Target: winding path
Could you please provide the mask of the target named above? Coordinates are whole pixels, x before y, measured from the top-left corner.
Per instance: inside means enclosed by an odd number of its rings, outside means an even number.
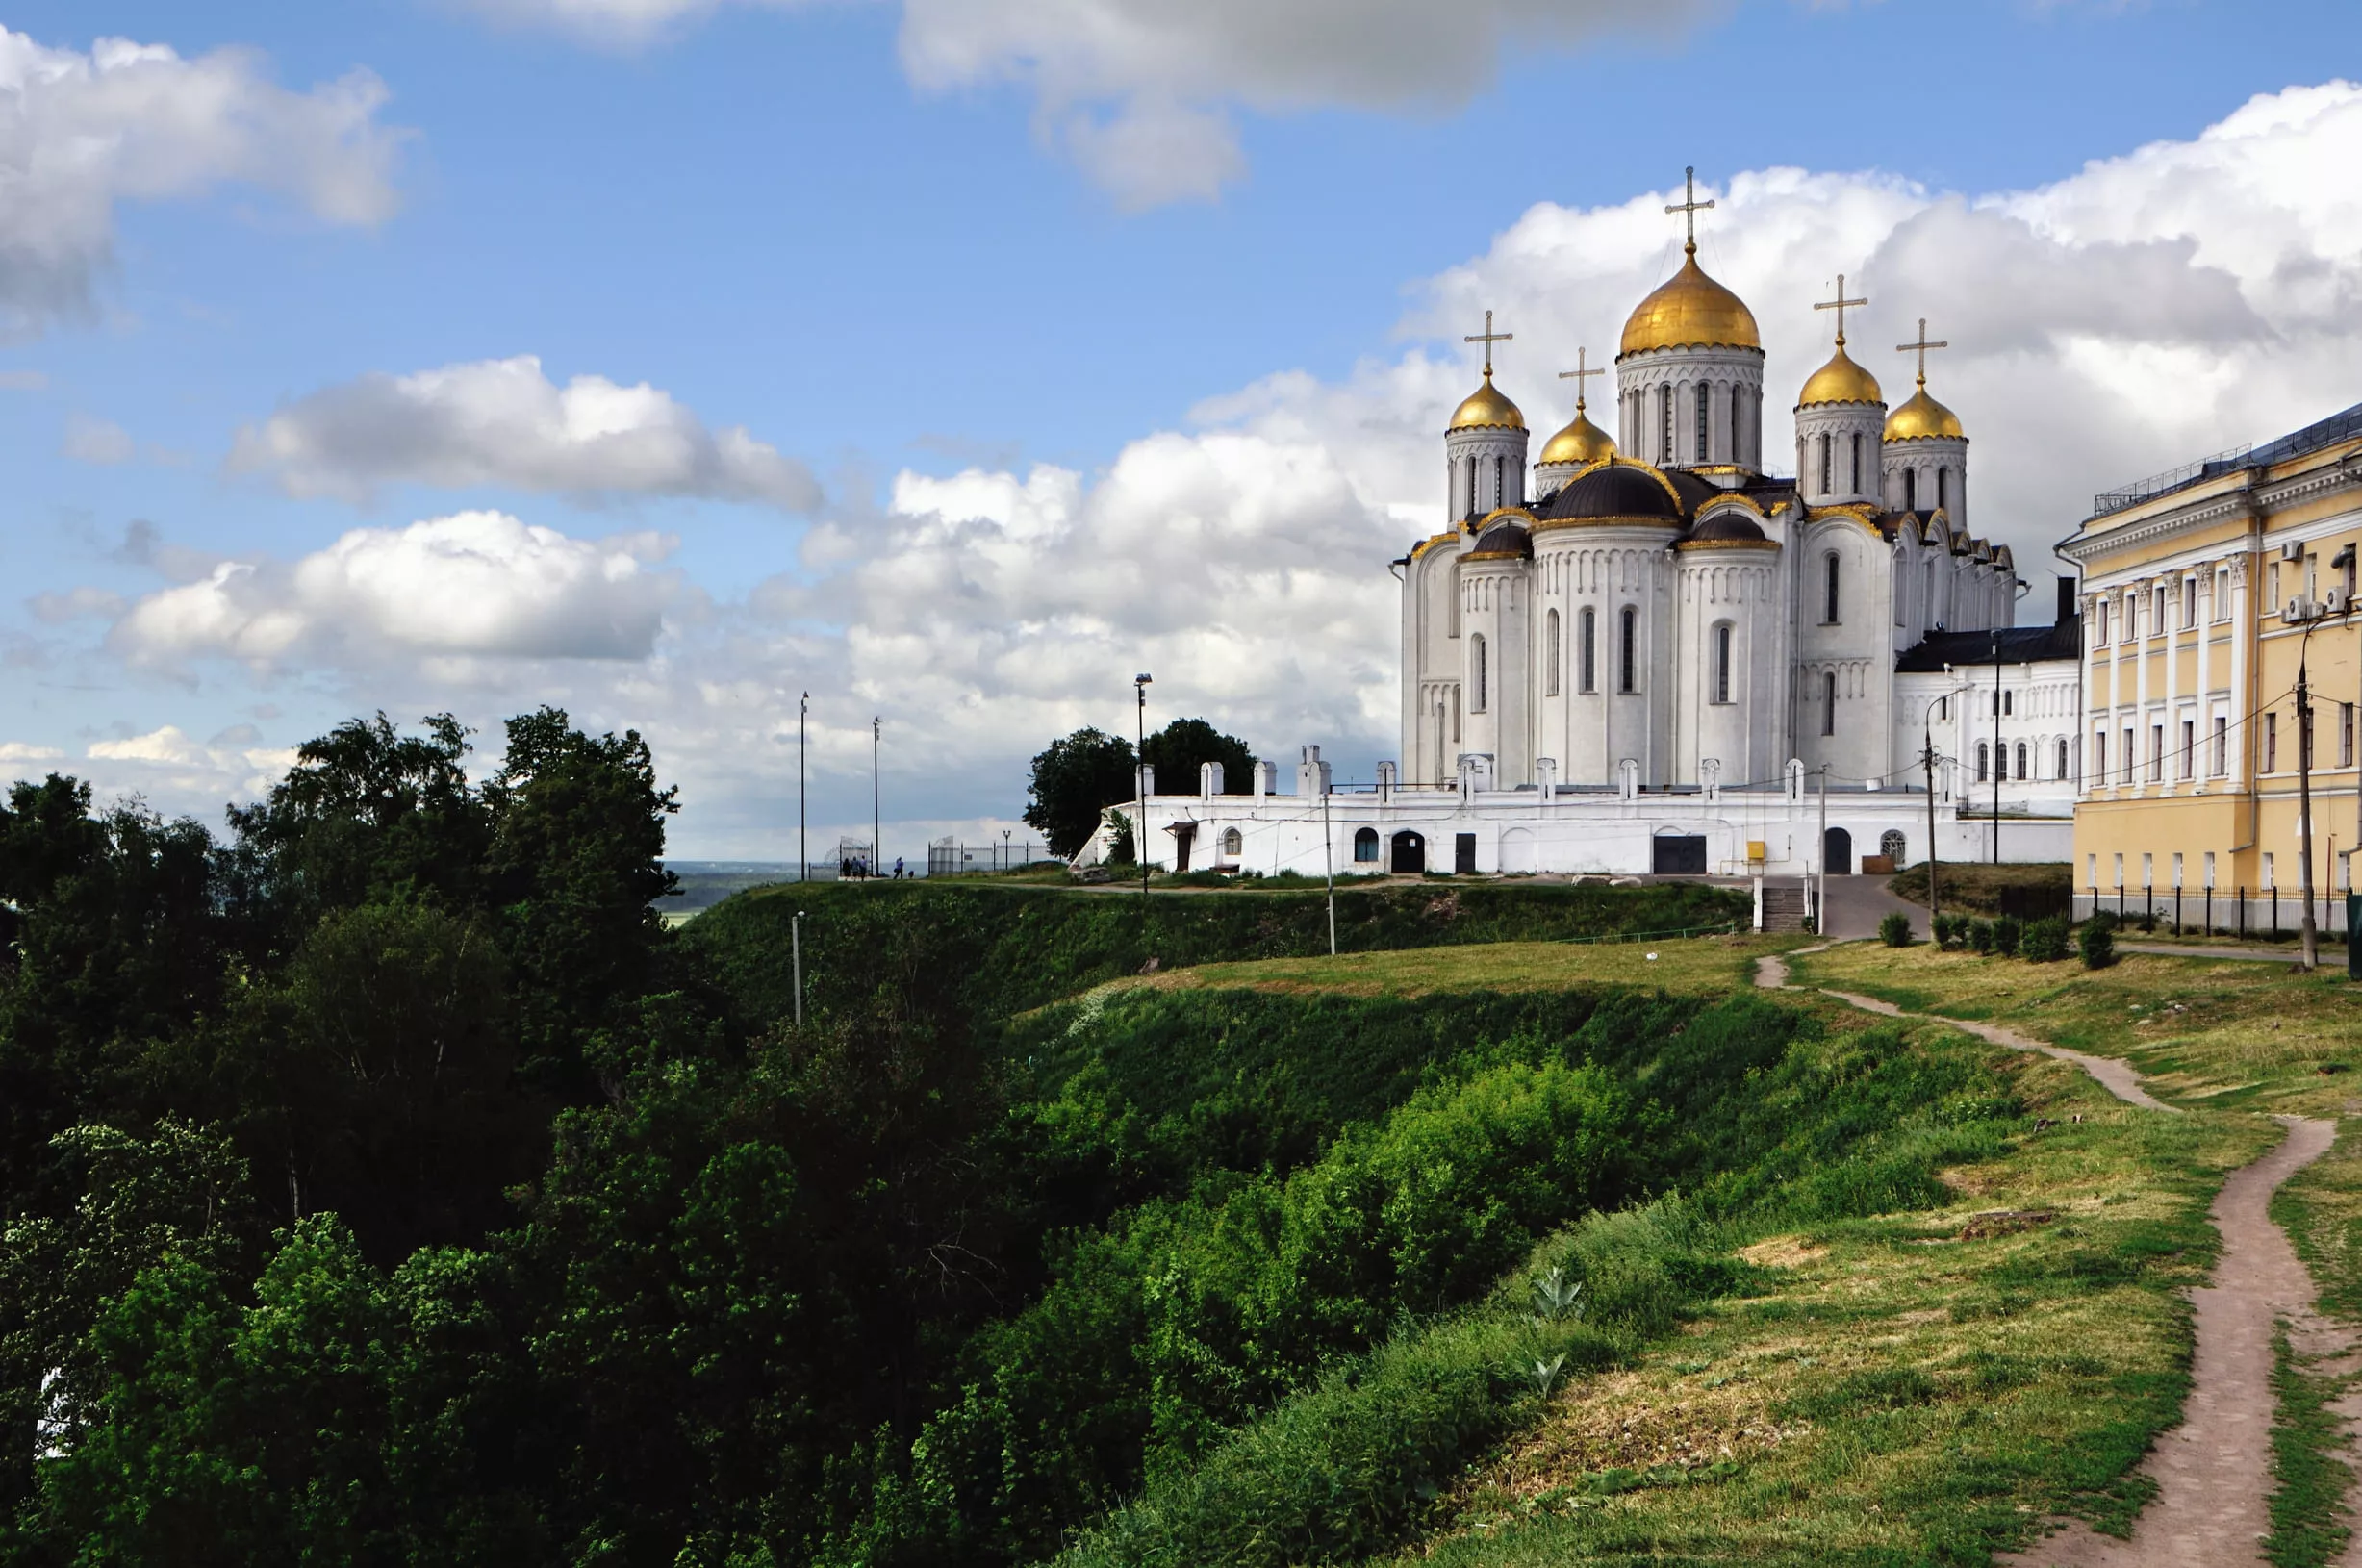
[[[2319,1350],[2346,1350],[2345,1336],[2313,1314],[2314,1287],[2287,1237],[2269,1216],[2270,1200],[2281,1183],[2331,1148],[2334,1125],[2315,1119],[2278,1116],[2288,1133],[2273,1150],[2230,1175],[2209,1212],[2224,1245],[2211,1282],[2192,1292],[2196,1322],[2192,1390],[2179,1426],[2161,1436],[2140,1467],[2159,1490],[2136,1522],[2130,1541],[2102,1536],[2077,1520],[2024,1553],[1995,1558],[2003,1568],[2227,1568],[2262,1564],[2273,1483],[2271,1435],[2274,1418],[2273,1334],[2281,1321]],[[1993,1024],[1911,1012],[1871,998],[1825,989],[1821,993],[1874,1015],[1939,1021],[2010,1049],[2039,1051],[2078,1067],[2118,1099],[2142,1108],[2174,1111],[2146,1093],[2128,1063],[2073,1051]],[[1765,955],[1757,960],[1756,984],[1766,989],[1793,989],[1784,958]],[[2339,1560],[2350,1568],[2362,1568],[2362,1531]],[[1791,956],[1825,950],[1826,943]]]

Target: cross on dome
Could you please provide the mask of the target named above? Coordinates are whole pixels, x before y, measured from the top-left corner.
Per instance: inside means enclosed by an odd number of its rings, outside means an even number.
[[[1578,346],[1578,366],[1577,369],[1559,372],[1559,379],[1576,379],[1578,392],[1577,414],[1581,416],[1586,410],[1584,380],[1589,377],[1607,374],[1605,367],[1587,367],[1587,349]]]
[[[1948,341],[1928,340],[1926,336],[1927,319],[1923,317],[1918,319],[1918,339],[1915,342],[1896,345],[1896,352],[1918,352],[1918,385],[1923,389],[1926,383],[1925,368],[1925,354],[1928,350],[1948,348]]]
[[[1496,333],[1492,330],[1494,314],[1490,308],[1485,311],[1486,330],[1481,334],[1464,336],[1463,341],[1471,342],[1483,342],[1485,346],[1484,375],[1488,381],[1493,373],[1491,358],[1491,346],[1494,341],[1513,341],[1513,334]]]
[[[1694,215],[1696,212],[1714,209],[1715,202],[1711,199],[1702,203],[1696,201],[1694,191],[1694,165],[1685,167],[1686,198],[1684,203],[1667,205],[1665,211],[1668,215],[1679,213],[1684,215],[1687,234],[1686,251],[1691,255],[1695,252]]]
[[[1839,274],[1837,280],[1837,299],[1814,304],[1815,311],[1835,310],[1837,314],[1836,346],[1843,347],[1846,341],[1844,327],[1844,311],[1849,307],[1866,307],[1868,302],[1867,297],[1845,298],[1845,275]],[[1924,338],[1924,320],[1921,324],[1921,337]]]

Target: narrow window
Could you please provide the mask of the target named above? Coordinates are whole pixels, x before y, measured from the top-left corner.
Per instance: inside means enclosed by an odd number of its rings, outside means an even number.
[[[1595,652],[1596,629],[1594,609],[1585,608],[1581,614],[1580,669],[1580,691],[1590,694],[1596,690]]]
[[[2009,690],[2004,692],[2002,699],[2002,711],[2004,715],[2014,717],[2014,690]]]
[[[1356,862],[1372,863],[1379,859],[1379,835],[1373,827],[1363,827],[1356,831],[1354,843],[1354,858]]]
[[[2281,593],[2282,587],[2282,569],[2280,563],[2274,561],[2269,568],[2268,585],[2269,589],[2268,601],[2269,605],[2275,613],[2282,608],[2284,603]]]
[[[1731,701],[1733,628],[1727,623],[1715,626],[1714,632],[1714,702],[1727,704]]]
[[[1243,851],[1243,836],[1241,830],[1232,826],[1225,831],[1222,842],[1223,852],[1227,855],[1235,857]]]
[[[1748,462],[1749,454],[1742,449],[1741,432],[1746,427],[1742,412],[1744,392],[1741,387],[1734,384],[1731,392],[1730,406],[1731,435],[1731,460],[1734,464]]]
[[[2261,854],[2261,883],[2263,890],[2270,891],[2275,887],[2274,873],[2274,854],[2269,850]]]
[[[2227,569],[2219,569],[2215,576],[2214,620],[2218,622],[2227,621],[2231,615],[2230,574]]]
[[[2227,773],[2227,718],[2218,715],[2214,722],[2214,754],[2211,771],[2216,777]]]
[[[1472,639],[1472,699],[1470,711],[1480,713],[1486,710],[1487,675],[1486,643],[1480,633]]]
[[[2181,616],[2181,624],[2184,629],[2194,627],[2197,624],[2197,584],[2195,576],[2183,579],[2183,598]]]
[[[2095,645],[2105,645],[2109,640],[2110,613],[2110,601],[2104,598],[2095,601]]]
[[[1841,569],[1839,555],[1832,550],[1825,555],[1824,623],[1837,623],[1840,620],[1841,574]]]
[[[1856,431],[1851,438],[1851,462],[1849,493],[1860,494],[1862,490],[1863,435]]]
[[[2107,778],[2107,766],[2106,734],[2104,730],[2095,729],[2093,734],[2094,746],[2095,777],[2098,779],[2104,784]]]
[[[2355,721],[2355,704],[2342,703],[2340,707],[2338,737],[2338,766],[2343,769],[2354,765]]]
[[[2055,777],[2061,780],[2068,779],[2070,770],[2069,742],[2063,738],[2057,742],[2057,769]]]
[[[1545,630],[1545,695],[1558,695],[1560,689],[1561,624],[1559,612],[1554,608],[1547,613]]]
[[[1819,439],[1819,489],[1825,494],[1831,491],[1833,478],[1833,455],[1832,448],[1833,437],[1825,432]]]
[[[1619,690],[1625,694],[1637,691],[1637,608],[1626,605],[1620,612]]]
[[[1696,390],[1695,402],[1696,428],[1694,442],[1695,461],[1701,464],[1710,461],[1710,388],[1704,383],[1699,383]]]
[[[2027,744],[2021,742],[2017,744],[2016,750],[2017,759],[2016,763],[2018,779],[2022,782],[2029,777],[2028,765],[2029,755]]]
[[[1939,508],[1949,508],[1948,487],[1948,468],[1938,468],[1937,471],[1938,504]]]
[[[1460,689],[1457,684],[1453,688],[1452,696],[1451,738],[1454,745],[1460,744],[1462,736],[1461,714],[1461,700]]]
[[[1674,414],[1673,390],[1669,385],[1659,389],[1659,397],[1661,423],[1660,461],[1669,465],[1675,460],[1673,422]]]
[[[2135,739],[2135,731],[2127,725],[2122,732],[2122,757],[2121,783],[2130,784],[2135,781],[2135,771],[2137,764]]]
[[[1987,781],[1989,774],[1990,760],[1989,746],[1984,742],[1978,742],[1976,749],[1975,780],[1980,783]]]
[[[2195,750],[2196,725],[2194,720],[2183,720],[2181,727],[2181,756],[2179,771],[2180,778],[2185,781],[2195,776]]]
[[[1940,721],[1949,722],[1949,698],[1947,695],[1939,698],[1937,716]]]
[[[1824,736],[1832,736],[1836,733],[1835,725],[1837,695],[1837,675],[1833,672],[1825,672],[1823,678],[1823,713],[1821,732]]]
[[[2267,713],[2264,717],[2264,771],[2268,772],[2276,771],[2276,713]]]
[[[1906,468],[1903,475],[1904,483],[1905,511],[1918,511],[1917,483],[1916,469]]]

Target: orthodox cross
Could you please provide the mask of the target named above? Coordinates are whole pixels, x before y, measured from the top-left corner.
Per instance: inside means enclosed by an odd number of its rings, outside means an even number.
[[[1836,342],[1839,347],[1844,346],[1846,340],[1844,329],[1844,311],[1850,307],[1865,307],[1868,302],[1866,297],[1847,299],[1845,295],[1845,277],[1839,273],[1837,281],[1837,298],[1831,301],[1814,303],[1816,311],[1834,310],[1838,313]],[[1924,338],[1924,320],[1920,336]]]
[[[1667,205],[1665,209],[1666,214],[1681,213],[1685,215],[1687,235],[1686,250],[1692,254],[1695,249],[1694,215],[1697,211],[1713,209],[1715,205],[1713,199],[1700,204],[1694,198],[1694,166],[1689,166],[1685,169],[1687,197],[1684,203]]]
[[[1513,334],[1500,334],[1493,332],[1492,327],[1494,312],[1488,308],[1486,312],[1486,331],[1480,335],[1464,335],[1463,341],[1482,341],[1485,345],[1484,374],[1488,381],[1492,374],[1491,346],[1493,342],[1513,340]]]
[[[1918,352],[1918,385],[1923,389],[1925,384],[1925,352],[1931,349],[1942,349],[1949,346],[1947,341],[1926,340],[1926,318],[1920,318],[1918,324],[1918,341],[1913,343],[1896,345],[1896,352]]]
[[[1584,380],[1589,377],[1607,374],[1605,367],[1587,367],[1587,349],[1579,346],[1578,355],[1578,369],[1559,372],[1559,379],[1576,379],[1578,383],[1577,415],[1585,413]]]

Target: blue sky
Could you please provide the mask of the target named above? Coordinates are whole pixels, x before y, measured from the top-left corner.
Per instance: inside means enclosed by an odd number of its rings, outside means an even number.
[[[1552,369],[1579,339],[1599,351],[1669,254],[1670,226],[1638,221],[1689,163],[1721,193],[1705,256],[1765,317],[1775,383],[1816,364],[1808,291],[1841,269],[1872,280],[1865,340],[1901,341],[1918,314],[1968,323],[1949,399],[1971,426],[1981,527],[2041,562],[2093,488],[2350,403],[2351,121],[2344,97],[2258,113],[2235,158],[2199,139],[2254,98],[2352,75],[2362,25],[2351,6],[1494,2],[1451,8],[1299,0],[1300,30],[1225,3],[1143,42],[1137,0],[696,5],[693,0],[352,0],[334,6],[21,5],[0,21],[53,64],[114,37],[175,51],[129,110],[16,85],[6,108],[47,148],[89,121],[150,150],[106,164],[23,153],[50,202],[0,221],[0,296],[21,326],[0,354],[0,459],[12,475],[0,753],[19,772],[59,766],[213,820],[302,739],[352,711],[453,709],[478,724],[545,699],[648,732],[688,801],[674,839],[685,855],[792,853],[795,693],[814,691],[815,822],[866,817],[867,718],[887,714],[889,851],[1009,821],[1022,806],[1024,757],[1072,722],[1123,723],[1131,669],[1162,661],[1158,692],[1279,753],[1318,739],[1356,771],[1391,752],[1390,556],[1413,534],[1470,312],[1497,299],[1519,341],[1504,352],[1504,382],[1544,432],[1564,417]],[[576,376],[653,389],[659,424],[705,456],[515,455],[496,428],[459,457],[484,401],[399,381],[535,355],[555,392]],[[206,65],[262,109],[187,131],[174,73]],[[1089,129],[1138,121],[1149,152],[1102,160]],[[1437,48],[1435,17],[1467,17],[1473,47]],[[383,100],[352,108],[352,71],[382,84]],[[1330,10],[1362,35],[1340,64]],[[452,552],[495,563],[446,580]],[[376,440],[401,415],[432,427]]]

